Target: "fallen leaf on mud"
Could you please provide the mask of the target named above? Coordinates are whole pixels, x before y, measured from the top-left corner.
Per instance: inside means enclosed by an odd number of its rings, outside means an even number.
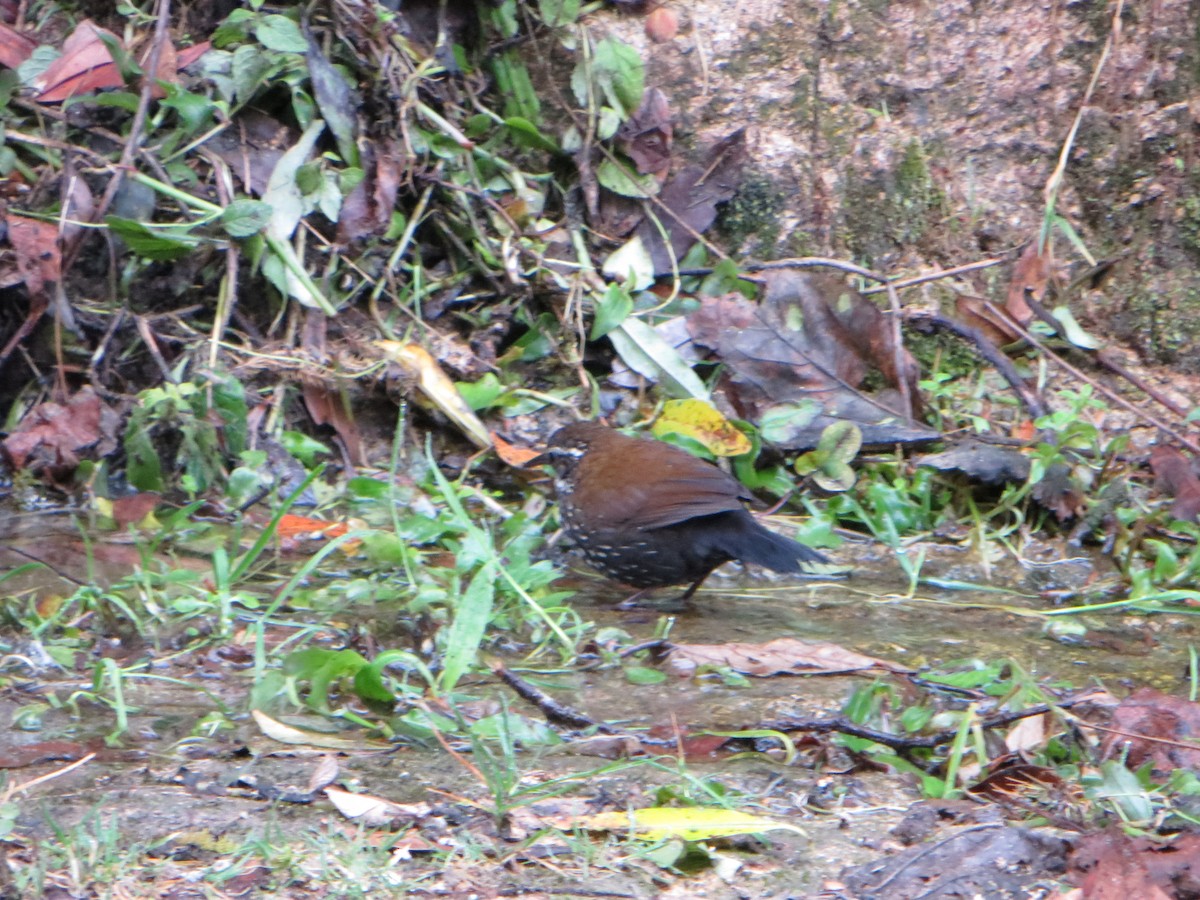
[[[14,253],[17,271],[31,295],[43,295],[46,282],[57,282],[61,280],[61,256],[58,240],[58,231],[56,223],[42,221],[9,213],[4,218],[8,239]]]
[[[3,442],[3,447],[15,468],[48,473],[53,477],[68,476],[78,465],[84,451],[94,447],[94,457],[100,458],[116,448],[115,432],[118,417],[90,387],[84,387],[64,405],[49,402],[38,405],[24,417],[16,428]]]
[[[1022,798],[1026,794],[1045,794],[1048,790],[1061,791],[1066,784],[1054,770],[1047,767],[1021,763],[999,766],[984,778],[967,789],[967,793],[974,797],[1003,803]]]
[[[362,151],[363,178],[344,199],[338,219],[337,240],[340,244],[348,244],[356,240],[364,240],[382,233],[390,227],[397,193],[404,168],[404,154],[401,147],[393,140],[380,140],[376,142],[365,142]]]
[[[1187,458],[1177,450],[1159,443],[1151,450],[1150,461],[1151,468],[1156,477],[1156,488],[1175,499],[1172,508],[1172,515],[1182,521],[1196,522],[1200,517],[1200,481]]]
[[[247,109],[232,119],[229,128],[219,132],[203,144],[204,149],[214,154],[226,163],[234,176],[240,180],[247,193],[261,197],[265,193],[271,174],[282,155],[299,138],[299,133],[280,121],[257,110]]]
[[[157,506],[160,496],[157,492],[143,492],[129,496],[122,497],[111,501],[110,515],[117,527],[122,530],[131,525],[137,525],[151,515]]]
[[[558,827],[568,830],[576,827],[600,831],[628,831],[643,839],[654,840],[673,837],[691,841],[696,841],[734,835],[762,833],[775,830],[785,830],[804,835],[803,829],[791,824],[735,810],[669,807],[665,808],[646,808],[576,817],[552,822]]]
[[[739,643],[715,644],[675,644],[667,655],[667,663],[681,674],[690,674],[700,667],[729,668],[744,674],[762,677],[780,674],[831,674],[878,668],[900,673],[911,672],[909,668],[858,653],[828,642],[807,642],[792,638],[780,638],[761,644]]]
[[[1069,858],[1069,876],[1074,883],[1079,884],[1085,900],[1169,900],[1180,897],[1195,897],[1200,890],[1200,836],[1185,834],[1168,843],[1130,837],[1115,826],[1103,832],[1088,835],[1079,840]]]
[[[331,734],[300,729],[283,723],[257,709],[250,712],[262,732],[268,737],[278,742],[291,745],[304,745],[336,750],[386,750],[392,746],[386,742],[359,738],[345,738]]]
[[[0,23],[0,64],[11,69],[15,69],[29,57],[37,47],[37,42],[6,24]]]
[[[493,444],[493,448],[499,458],[508,465],[517,468],[524,467],[532,460],[542,455],[540,451],[512,444],[494,431],[490,433]]]
[[[976,481],[991,485],[999,485],[1013,483],[1023,483],[1028,479],[1031,469],[1030,458],[1016,448],[968,440],[949,450],[937,453],[923,455],[915,458],[916,464],[944,471],[954,471],[959,472]]]
[[[960,294],[955,301],[955,317],[961,322],[978,330],[993,344],[999,347],[1015,343],[1020,339],[1020,335],[1008,319],[995,313],[983,299]]]
[[[1038,300],[1044,296],[1049,276],[1047,259],[1038,250],[1036,241],[1032,241],[1025,249],[1015,265],[1008,289],[1006,304],[1006,310],[1019,324],[1026,325],[1033,319],[1034,314],[1025,299],[1027,289]]]
[[[1134,772],[1150,761],[1155,771],[1166,774],[1177,769],[1200,770],[1200,746],[1195,746],[1195,736],[1200,733],[1200,703],[1192,702],[1149,688],[1141,688],[1120,703],[1113,711],[1109,727],[1122,733],[1105,735],[1101,747],[1104,758],[1125,757],[1125,765]]]
[[[122,44],[119,37],[86,19],[79,23],[63,44],[62,55],[31,81],[31,87],[39,91],[34,98],[41,103],[57,103],[76,96],[108,88],[125,87],[125,81],[113,58],[105,40],[115,45]],[[161,52],[155,77],[156,81],[177,82],[178,58],[174,45],[168,42]],[[166,92],[156,84],[152,89],[153,96],[160,100]],[[150,47],[139,61],[144,70],[148,64]],[[194,54],[189,54],[189,62],[193,61]]]
[[[917,900],[921,898],[988,898],[1041,896],[1040,889],[1046,880],[1056,881],[1061,875],[1069,845],[1067,841],[1038,829],[994,826],[985,824],[954,830],[942,840],[928,842],[865,864],[847,868],[840,874],[850,896],[897,900]],[[1124,896],[1124,900],[1144,899],[1135,892]],[[886,891],[877,890],[879,885],[886,885]]]
[[[347,818],[370,827],[380,827],[406,820],[417,820],[427,816],[432,812],[429,804],[422,802],[410,804],[399,804],[381,797],[364,794],[353,793],[328,786],[324,792],[340,813]]]
[[[356,423],[341,394],[320,383],[306,381],[300,386],[306,409],[316,425],[330,425],[342,441],[351,464],[362,466],[366,464],[366,457],[360,432]]]
[[[671,156],[672,129],[670,108],[665,94],[658,87],[647,91],[637,112],[621,126],[616,136],[618,146],[635,164],[640,174],[664,174],[670,166]]]

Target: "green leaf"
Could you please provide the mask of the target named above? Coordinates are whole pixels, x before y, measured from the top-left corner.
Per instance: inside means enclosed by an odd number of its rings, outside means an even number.
[[[102,93],[88,98],[89,105],[121,109],[131,113],[135,112],[140,102],[140,98],[138,94],[127,91],[113,91]]]
[[[1059,306],[1052,311],[1052,315],[1059,323],[1062,329],[1062,333],[1071,344],[1085,349],[1096,350],[1103,346],[1102,342],[1083,329],[1066,306]]]
[[[446,636],[440,684],[444,692],[450,692],[474,662],[491,616],[494,601],[496,573],[494,561],[488,561],[477,571],[459,600],[453,621]]]
[[[645,66],[636,49],[613,37],[607,37],[596,45],[591,67],[593,81],[605,97],[608,103],[622,113],[623,118],[628,119],[640,106],[644,90]]]
[[[496,93],[504,99],[504,116],[509,117],[517,117],[536,123],[540,118],[540,100],[527,69],[516,52],[511,50],[495,57],[490,65],[496,81]]]
[[[823,431],[818,443],[818,451],[826,454],[832,459],[842,463],[848,463],[856,457],[862,445],[862,437],[860,429],[852,422],[845,420],[840,420],[826,427]]]
[[[580,7],[580,0],[539,0],[538,5],[540,15],[544,24],[552,28],[573,24],[578,16]]]
[[[659,192],[659,183],[652,174],[641,175],[628,165],[611,159],[604,159],[597,168],[596,176],[601,185],[618,195],[634,198],[650,198]]]
[[[628,666],[623,669],[626,680],[633,684],[644,685],[654,685],[664,683],[667,679],[667,675],[660,670],[648,667],[638,666]]]
[[[176,84],[160,82],[166,94],[160,105],[175,110],[188,135],[195,132],[206,126],[211,120],[216,105],[205,95],[189,92]]]
[[[653,261],[640,236],[636,234],[620,247],[608,256],[602,266],[602,271],[607,277],[628,285],[634,290],[644,290],[654,283],[655,277]]]
[[[280,443],[287,452],[298,459],[305,467],[310,467],[315,463],[317,454],[327,454],[331,452],[327,445],[304,433],[292,430],[284,430],[280,437]]]
[[[488,372],[475,382],[456,382],[455,385],[462,397],[473,411],[483,410],[499,404],[506,391],[505,387],[494,373]]]
[[[162,261],[180,259],[194,252],[197,241],[180,240],[166,236],[153,230],[140,222],[116,216],[110,215],[105,217],[105,221],[109,228],[123,240],[136,255],[152,260]]]
[[[521,116],[510,116],[505,119],[505,126],[511,130],[518,139],[518,143],[523,146],[531,147],[552,153],[557,153],[561,152],[559,145],[552,139],[544,134],[529,120]]]
[[[588,339],[594,341],[607,334],[626,320],[633,309],[633,301],[628,292],[623,286],[611,283],[604,295],[597,301],[592,329]]]
[[[255,26],[254,33],[260,44],[272,50],[295,53],[305,53],[308,48],[308,43],[296,22],[286,16],[277,14],[264,16]]]
[[[631,369],[652,380],[661,383],[665,391],[672,397],[691,397],[708,400],[709,394],[708,389],[674,347],[669,344],[641,319],[629,318],[609,333],[608,337],[623,360]]]
[[[264,84],[270,73],[277,68],[278,62],[257,46],[250,43],[237,48],[232,54],[231,73],[235,99],[242,104],[249,102]]]
[[[798,431],[808,426],[821,412],[822,406],[815,400],[805,400],[796,404],[783,404],[771,408],[764,412],[759,423],[759,432],[764,443],[785,443]]]
[[[824,490],[835,493],[849,490],[854,486],[856,479],[855,471],[846,464],[833,459],[825,461],[818,471],[813,474],[813,481]]]
[[[124,446],[127,458],[126,467],[126,475],[128,482],[139,490],[161,492],[164,488],[160,458],[151,438],[140,417],[135,414],[130,418],[124,440]]]
[[[311,686],[306,702],[311,708],[326,714],[330,713],[329,694],[332,684],[338,679],[344,677],[354,677],[358,671],[368,664],[366,659],[353,650],[332,651],[321,648],[309,648],[291,653],[283,662],[282,671],[286,676],[300,680],[307,680]]]
[[[272,207],[267,203],[256,200],[243,198],[232,201],[225,209],[220,218],[224,230],[232,237],[242,239],[258,233],[266,226],[272,214]]]

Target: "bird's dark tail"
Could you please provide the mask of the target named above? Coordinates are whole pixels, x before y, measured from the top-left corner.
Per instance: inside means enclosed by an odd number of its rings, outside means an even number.
[[[844,573],[844,568],[837,566],[821,553],[801,543],[778,534],[761,525],[749,512],[736,516],[736,526],[725,533],[724,549],[735,558],[747,563],[759,565],[777,572],[786,573],[833,574]]]

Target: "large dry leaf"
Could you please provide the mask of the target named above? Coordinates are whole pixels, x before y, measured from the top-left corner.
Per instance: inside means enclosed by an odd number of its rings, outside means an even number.
[[[3,447],[15,468],[49,472],[52,476],[68,475],[77,467],[84,451],[93,447],[96,458],[105,455],[116,447],[115,435],[117,416],[90,387],[84,387],[64,405],[51,402],[41,404],[29,412],[10,435],[3,441]]]
[[[344,817],[369,827],[391,826],[400,821],[412,821],[422,819],[430,815],[431,809],[427,803],[400,804],[381,797],[366,794],[354,793],[331,787],[327,787],[324,792],[336,808]]]
[[[1008,287],[1006,310],[1019,324],[1026,325],[1033,319],[1034,313],[1026,301],[1026,290],[1039,301],[1044,295],[1049,278],[1049,267],[1047,258],[1037,250],[1037,242],[1031,242],[1018,260]]]
[[[15,69],[29,57],[37,47],[37,42],[7,25],[0,22],[0,64],[8,68]]]
[[[763,302],[756,303],[736,294],[720,298],[704,298],[701,307],[688,316],[687,325],[695,343],[712,349],[725,368],[722,388],[737,412],[745,418],[761,422],[765,413],[779,406],[807,407],[811,414],[777,426],[770,431],[770,443],[788,449],[814,448],[824,428],[836,421],[851,421],[861,429],[864,444],[872,445],[931,440],[939,435],[930,429],[904,423],[898,401],[895,345],[891,325],[875,305],[837,280],[789,270],[766,272],[767,289]],[[875,395],[857,389],[872,369],[880,373],[890,387]],[[906,351],[901,353],[910,396],[917,397],[916,368]]]
[[[761,677],[783,674],[827,674],[851,672],[874,668],[901,673],[912,671],[903,666],[858,653],[828,642],[807,642],[792,638],[780,638],[761,644],[740,643],[714,644],[675,644],[667,655],[667,663],[681,674],[689,674],[702,666],[717,668],[730,668],[743,674]]]
[[[1119,732],[1106,735],[1101,746],[1106,758],[1124,757],[1128,769],[1135,771],[1150,761],[1154,770],[1165,774],[1177,769],[1200,771],[1200,745],[1196,744],[1195,737],[1200,734],[1200,704],[1166,694],[1151,688],[1141,688],[1120,703],[1113,712],[1110,727]]]
[[[31,81],[31,86],[38,91],[34,99],[43,103],[58,103],[73,97],[109,88],[125,87],[125,82],[101,36],[118,45],[121,40],[114,34],[85,19],[79,23],[64,43],[61,56]],[[175,82],[181,62],[173,44],[167,41],[162,48],[155,77],[156,81]],[[138,61],[144,71],[147,67],[152,48],[148,46]],[[190,47],[186,61],[191,62],[203,52]],[[155,85],[152,90],[153,96],[160,99],[166,94],[160,86]]]
[[[491,446],[491,438],[487,429],[467,404],[453,382],[433,357],[421,345],[382,340],[375,343],[389,359],[398,365],[408,380],[461,430],[465,436],[479,447],[486,449]]]

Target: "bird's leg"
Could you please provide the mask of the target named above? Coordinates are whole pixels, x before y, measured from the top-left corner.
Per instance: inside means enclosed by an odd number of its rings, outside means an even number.
[[[679,599],[678,602],[685,605],[711,573],[714,569],[710,569],[692,583]]]

